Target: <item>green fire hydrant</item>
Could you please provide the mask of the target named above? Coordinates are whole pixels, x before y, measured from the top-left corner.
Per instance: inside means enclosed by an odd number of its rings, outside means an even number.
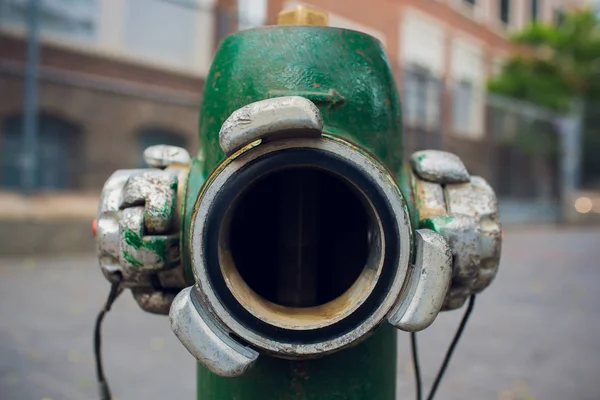
[[[282,25],[248,30],[226,37],[216,53],[207,80],[200,113],[199,153],[192,159],[184,149],[155,145],[144,152],[148,169],[116,171],[104,185],[97,224],[97,241],[101,268],[107,279],[131,291],[142,310],[169,315],[173,331],[198,362],[198,399],[343,399],[382,400],[396,398],[396,329],[412,332],[428,327],[440,311],[460,308],[471,294],[480,292],[492,282],[499,263],[501,238],[495,194],[482,178],[470,176],[457,156],[432,149],[415,153],[407,163],[402,158],[402,121],[396,85],[381,42],[364,33],[325,26],[325,15],[305,7],[281,15]]]

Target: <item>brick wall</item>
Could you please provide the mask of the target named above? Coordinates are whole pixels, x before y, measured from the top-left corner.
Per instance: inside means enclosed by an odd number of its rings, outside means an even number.
[[[144,84],[150,84],[194,94],[200,94],[203,89],[203,80],[198,78],[176,73],[163,69],[158,69],[117,59],[72,50],[67,47],[54,44],[43,44],[40,49],[40,64],[45,67],[56,68],[64,71],[80,73]],[[26,58],[26,42],[21,38],[0,32],[0,60],[9,60],[24,63]]]
[[[116,169],[136,167],[139,150],[138,133],[145,128],[159,128],[174,132],[186,138],[189,152],[197,152],[197,129],[199,105],[204,83],[201,79],[171,72],[74,51],[55,45],[44,44],[40,50],[39,111],[65,120],[79,128],[81,132],[79,161],[81,159],[79,175],[80,189],[87,191],[98,191],[108,176]],[[25,53],[25,42],[20,38],[2,34],[0,40],[0,127],[5,119],[23,113],[23,77]]]
[[[6,211],[0,214],[0,253],[4,255],[53,254],[93,251],[94,243],[90,229],[100,189],[108,177],[117,169],[137,167],[139,148],[138,134],[143,128],[159,127],[179,134],[186,138],[189,150],[193,155],[197,150],[198,107],[203,83],[178,76],[162,79],[160,73],[124,68],[118,78],[108,71],[97,64],[95,69],[86,70],[95,60],[77,57],[79,64],[71,67],[71,71],[43,66],[39,86],[39,112],[63,119],[80,129],[80,154],[68,154],[79,160],[77,171],[77,200],[80,204],[75,211],[61,196],[45,193],[20,201],[21,206],[28,201],[27,212],[17,212],[19,208],[8,202],[15,194],[0,194],[0,202]],[[0,64],[0,130],[6,118],[21,114],[23,107],[23,87],[22,66],[17,61],[4,59]],[[39,207],[40,203],[53,203],[55,206]],[[0,134],[0,148],[4,145]],[[80,193],[90,193],[85,198]]]
[[[81,182],[81,189],[88,191],[98,191],[109,175],[117,169],[136,167],[138,148],[138,134],[142,128],[161,127],[181,134],[186,137],[189,144],[188,149],[193,154],[197,149],[197,135],[198,107],[194,105],[185,106],[136,97],[104,92],[97,90],[41,81],[39,88],[39,111],[58,117],[80,127],[81,131],[81,154],[76,156],[81,160],[78,182]],[[23,102],[23,79],[15,76],[0,75],[0,125],[5,118],[21,113]]]

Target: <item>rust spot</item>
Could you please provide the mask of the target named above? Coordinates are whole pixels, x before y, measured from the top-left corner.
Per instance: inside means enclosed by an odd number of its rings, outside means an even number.
[[[317,88],[321,86],[319,84],[315,82],[313,85],[314,88]]]
[[[364,52],[359,49],[357,49],[356,52],[357,53],[362,56],[364,57],[365,56]]]
[[[385,102],[385,103],[387,107],[390,107],[391,103],[388,97],[387,99],[386,97]]]
[[[297,361],[292,363],[292,370],[293,376],[290,383],[291,389],[293,390],[294,394],[292,398],[298,400],[303,400],[307,399],[305,389],[303,383],[308,377],[306,372],[307,366],[305,361]]]
[[[362,111],[362,109],[363,108],[359,107],[358,106],[357,111]]]
[[[215,87],[217,82],[217,79],[220,77],[221,73],[219,72],[215,72],[215,74],[213,76],[213,80],[212,87]]]
[[[299,376],[305,376],[307,373],[307,363],[304,361],[299,361],[295,363],[294,373]]]

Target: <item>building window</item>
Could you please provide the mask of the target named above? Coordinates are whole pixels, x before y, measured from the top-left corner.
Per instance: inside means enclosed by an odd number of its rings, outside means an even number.
[[[267,0],[238,0],[238,26],[239,30],[244,30],[264,25],[266,21],[267,9]]]
[[[197,29],[198,19],[198,10],[185,5],[190,1],[185,2],[181,0],[177,2],[160,0],[127,0],[125,8],[126,17],[124,32],[124,39],[127,49],[135,55],[158,62],[168,62],[182,68],[188,68],[194,61]]]
[[[454,124],[454,129],[458,131],[467,131],[470,125],[472,97],[473,93],[473,86],[471,82],[466,80],[462,80],[454,87],[453,106]]]
[[[499,0],[499,17],[500,19],[503,23],[508,25],[510,22],[510,0]]]
[[[531,21],[533,22],[537,22],[539,17],[539,4],[540,0],[531,0],[530,6],[531,5],[530,13]]]
[[[38,130],[37,151],[34,156],[36,160],[36,189],[48,190],[73,189],[78,186],[79,180],[78,174],[81,173],[80,156],[81,131],[78,127],[62,119],[42,114],[38,119]],[[22,146],[23,138],[23,115],[18,115],[6,119],[2,125],[1,149],[2,161],[2,187],[10,189],[17,189],[21,187],[21,180],[23,169],[23,150]]]
[[[481,124],[483,120],[483,100],[484,94],[482,90],[474,85],[473,81],[465,79],[461,79],[453,86],[453,100],[452,104],[453,116],[453,133],[458,136],[475,138],[479,138],[482,133]]]
[[[441,98],[441,81],[430,73],[427,69],[422,67],[412,65],[403,72],[403,94],[402,98],[404,114],[404,121],[409,126],[421,128],[430,131],[434,131],[439,129]]]
[[[162,144],[175,146],[183,148],[187,148],[187,141],[184,135],[167,129],[157,128],[148,128],[150,129],[145,129],[139,132],[138,137],[138,151],[136,163],[140,167],[146,167],[143,157],[144,150],[150,146]]]
[[[40,28],[42,32],[67,37],[72,40],[90,39],[94,37],[97,30],[98,0],[55,0],[51,1],[40,1]],[[8,26],[23,27],[27,25],[29,10],[29,0],[0,0],[0,21],[3,25]]]

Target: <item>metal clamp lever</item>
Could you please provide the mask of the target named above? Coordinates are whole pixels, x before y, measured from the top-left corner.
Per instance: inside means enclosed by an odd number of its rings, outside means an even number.
[[[432,324],[442,307],[452,276],[452,255],[451,250],[446,241],[440,234],[428,229],[420,229],[415,232],[416,246],[416,257],[407,288],[409,292],[406,297],[409,301],[403,302],[396,306],[390,313],[388,317],[388,322],[401,330],[413,332],[423,330]]]
[[[234,377],[243,374],[247,369],[258,357],[258,352],[235,341],[223,329],[219,328],[212,319],[197,302],[193,293],[194,287],[189,287],[182,290],[174,299],[170,314],[171,328],[175,334],[190,353],[210,370],[216,374],[227,377]]]

